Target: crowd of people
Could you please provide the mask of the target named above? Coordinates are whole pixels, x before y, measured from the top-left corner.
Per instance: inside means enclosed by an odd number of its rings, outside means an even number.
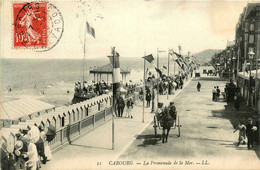
[[[160,78],[158,83],[153,82],[152,77],[148,77],[147,82],[147,84],[151,84],[145,86],[145,97],[143,97],[143,89],[141,89],[141,91],[139,93],[140,100],[146,99],[146,106],[148,109],[151,105],[151,101],[152,103],[152,113],[154,110],[154,102],[155,94],[158,86],[158,93],[161,95],[165,95],[169,94],[170,95],[174,94],[175,91],[183,88],[184,82],[184,81],[188,79],[188,75],[186,74],[182,74],[180,75],[172,76],[168,76],[168,77],[164,75]]]
[[[48,144],[46,133],[47,133],[47,128],[45,128],[42,124],[39,126],[34,125],[32,126],[27,126],[27,128],[22,130],[20,129],[18,133],[14,135],[18,138],[14,144],[10,143],[4,143],[1,149],[1,169],[15,170],[16,169],[26,169],[35,170],[40,168],[42,164],[46,164],[47,161],[52,159],[52,156],[50,148]]]
[[[103,94],[105,90],[108,90],[108,86],[103,80],[102,84],[101,82],[95,83],[96,82],[91,82],[93,83],[88,85],[86,81],[84,81],[82,86],[80,82],[76,82],[75,85],[75,90],[74,88],[75,94],[75,95],[79,96],[92,98],[93,97],[98,96]]]

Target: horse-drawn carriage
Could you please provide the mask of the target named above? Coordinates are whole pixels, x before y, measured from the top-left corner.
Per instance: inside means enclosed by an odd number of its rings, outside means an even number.
[[[174,129],[178,128],[178,137],[180,137],[180,129],[181,125],[180,124],[180,120],[173,102],[172,103],[171,101],[170,106],[166,107],[163,108],[163,104],[162,103],[158,103],[158,108],[154,116],[154,122],[153,124],[155,136],[157,136],[157,131],[158,129],[163,131],[162,136],[163,140],[162,140],[164,144],[164,138],[166,138],[166,143],[167,141],[168,135],[171,128]],[[165,134],[165,130],[167,130],[167,133],[165,137]]]

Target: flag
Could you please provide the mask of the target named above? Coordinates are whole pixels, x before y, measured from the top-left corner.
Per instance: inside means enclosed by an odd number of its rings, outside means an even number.
[[[91,34],[95,39],[95,31],[93,27],[91,27]]]
[[[183,63],[187,66],[188,66],[186,62],[183,60]]]
[[[173,52],[177,57],[182,58],[181,55],[173,51]]]
[[[175,60],[175,61],[179,66],[180,68],[181,66],[181,65],[178,59]]]
[[[167,69],[167,67],[165,66],[162,67],[165,69]]]
[[[161,70],[155,67],[155,69],[159,74],[161,78],[162,76],[162,74]]]
[[[91,28],[88,22],[86,22],[87,30],[88,33],[91,34]]]
[[[143,58],[150,63],[153,64],[154,58],[152,54],[151,54],[149,55],[148,55],[144,57],[141,58]]]
[[[94,28],[90,26],[88,22],[86,22],[86,25],[88,34],[92,35],[95,39],[95,32]]]

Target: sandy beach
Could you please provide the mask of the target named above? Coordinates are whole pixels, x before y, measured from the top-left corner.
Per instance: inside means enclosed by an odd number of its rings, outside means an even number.
[[[48,85],[42,88],[37,87],[28,89],[22,89],[24,90],[19,89],[15,89],[10,92],[9,93],[6,89],[4,92],[2,102],[6,102],[19,99],[26,98],[34,98],[42,101],[47,103],[55,105],[57,107],[69,104],[71,101],[73,97],[74,93],[74,82],[67,82],[61,81],[63,82],[60,82]],[[40,93],[44,90],[44,94]],[[69,91],[69,93],[66,92]]]

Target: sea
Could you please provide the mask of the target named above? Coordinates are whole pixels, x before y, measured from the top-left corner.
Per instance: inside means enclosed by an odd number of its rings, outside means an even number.
[[[18,58],[12,59],[2,58],[1,61],[1,84],[2,90],[6,90],[7,88],[11,88],[14,90],[20,90],[34,88],[34,86],[41,87],[43,88],[59,82],[70,82],[73,84],[76,82],[82,82],[83,78],[83,60],[79,59],[16,59]],[[127,80],[131,80],[135,82],[143,78],[144,62],[143,58],[132,57],[124,58],[120,56],[120,67],[126,70],[130,70],[130,75],[128,75]],[[89,81],[95,80],[93,74],[89,74],[89,71],[91,68],[98,67],[105,65],[109,63],[108,57],[103,59],[86,59],[84,63],[84,80]],[[167,66],[167,58],[160,58],[160,68],[164,65]],[[146,62],[146,68],[154,71],[153,67],[150,63]],[[103,79],[106,81],[106,76],[104,75]]]

